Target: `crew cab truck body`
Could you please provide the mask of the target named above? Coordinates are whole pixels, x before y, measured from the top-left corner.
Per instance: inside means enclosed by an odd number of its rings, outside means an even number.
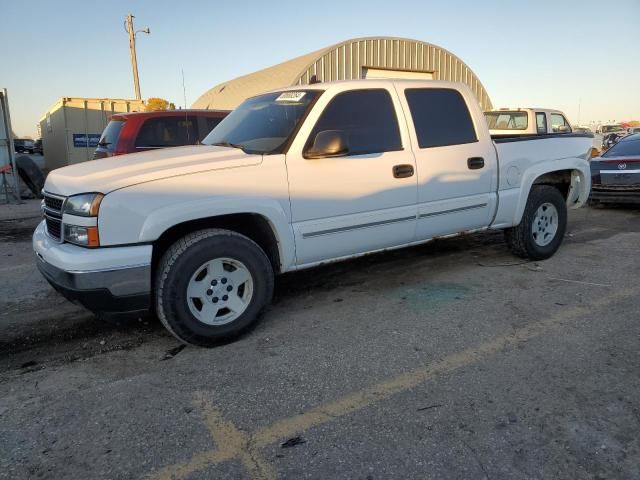
[[[572,133],[572,128],[564,113],[558,110],[538,108],[501,108],[501,109],[485,112],[485,117],[489,126],[489,130],[492,137],[497,138],[503,138],[515,136],[526,136],[552,134]]]
[[[54,171],[46,178],[43,220],[32,237],[38,265],[45,277],[62,293],[98,313],[129,312],[153,308],[169,331],[185,343],[207,346],[240,333],[252,324],[272,295],[274,275],[382,250],[423,243],[435,238],[488,229],[505,229],[507,242],[517,255],[541,260],[552,255],[562,242],[569,207],[578,207],[587,199],[590,187],[588,159],[593,137],[577,134],[492,140],[483,114],[472,92],[461,84],[437,81],[364,80],[308,85],[260,95],[246,100],[214,129],[201,145],[166,149],[83,163]]]

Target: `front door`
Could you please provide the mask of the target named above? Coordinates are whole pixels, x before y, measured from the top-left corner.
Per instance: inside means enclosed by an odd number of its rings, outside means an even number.
[[[371,81],[367,89],[340,91],[334,95],[331,90],[322,95],[286,155],[293,225],[296,244],[297,266],[304,265],[409,243],[414,239],[416,216],[416,187],[415,162],[407,139],[399,127],[398,116],[399,103],[395,92],[382,87],[376,88],[379,82]],[[340,156],[324,158],[305,158],[305,154],[312,146],[319,132],[339,131],[347,141],[348,153]]]

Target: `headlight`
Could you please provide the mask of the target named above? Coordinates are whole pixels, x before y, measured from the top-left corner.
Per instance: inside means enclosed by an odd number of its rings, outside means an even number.
[[[90,217],[94,217],[98,215],[99,207],[104,195],[100,193],[86,193],[84,194],[74,195],[67,198],[65,204],[64,213],[80,216]]]
[[[95,247],[99,246],[99,240],[98,227],[94,226],[79,226],[64,224],[64,240],[76,244],[84,246]]]
[[[85,217],[97,217],[100,205],[104,195],[100,193],[85,193],[67,197],[64,204],[64,214]],[[77,223],[84,223],[86,225],[77,225],[66,223],[71,219],[67,219],[64,223],[64,233],[63,237],[65,241],[79,245],[91,247],[97,247],[100,245],[97,225],[92,226],[82,222],[78,219]],[[97,220],[87,220],[90,222],[97,222]]]

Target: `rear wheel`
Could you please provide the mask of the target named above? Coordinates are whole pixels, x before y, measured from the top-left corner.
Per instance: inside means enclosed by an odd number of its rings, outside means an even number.
[[[270,262],[263,250],[252,240],[235,232],[219,229],[209,229],[195,232],[180,239],[165,252],[157,268],[156,287],[156,308],[161,322],[172,334],[184,343],[201,346],[211,346],[238,336],[254,323],[263,307],[270,301],[273,293],[274,273]]]
[[[513,253],[521,257],[536,260],[541,260],[551,257],[558,249],[563,239],[566,230],[567,216],[567,209],[565,200],[560,191],[551,186],[543,185],[534,185],[530,193],[521,222],[518,226],[505,230],[505,238]]]

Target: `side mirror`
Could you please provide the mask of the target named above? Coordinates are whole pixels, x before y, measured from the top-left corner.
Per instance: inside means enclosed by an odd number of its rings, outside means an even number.
[[[570,127],[566,125],[561,125],[559,126],[558,127],[558,133],[570,133],[571,131]]]
[[[304,157],[310,159],[344,156],[349,152],[348,142],[346,136],[342,130],[325,130],[318,133],[315,138],[313,144],[310,149],[306,151]]]

